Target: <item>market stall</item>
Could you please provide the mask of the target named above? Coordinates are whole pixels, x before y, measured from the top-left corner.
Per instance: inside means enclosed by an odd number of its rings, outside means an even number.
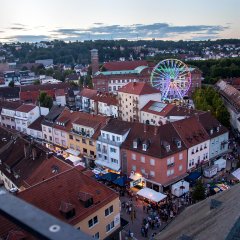
[[[188,192],[189,192],[189,183],[187,181],[181,180],[183,181],[180,181],[172,185],[171,190],[172,194],[178,197],[179,197]]]
[[[141,189],[141,190],[137,192],[137,195],[142,197],[145,198],[146,198],[151,201],[156,202],[156,203],[161,201],[167,197],[166,195],[159,192],[157,192],[149,188],[145,188]]]

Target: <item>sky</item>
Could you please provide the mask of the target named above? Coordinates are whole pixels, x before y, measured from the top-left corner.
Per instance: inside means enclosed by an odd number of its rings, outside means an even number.
[[[1,0],[0,19],[0,42],[36,42],[57,39],[67,41],[77,41],[103,39],[107,40],[112,39],[125,39],[134,40],[147,39],[176,40],[198,40],[230,38],[240,38],[240,0],[117,0],[43,0],[39,1],[35,0]]]

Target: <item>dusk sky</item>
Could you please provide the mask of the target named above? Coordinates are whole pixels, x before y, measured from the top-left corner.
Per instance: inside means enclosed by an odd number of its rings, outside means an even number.
[[[240,6],[240,0],[150,0],[88,0],[90,1],[76,0],[61,1],[57,0],[43,0],[39,1],[29,0],[1,0],[0,23],[0,42],[6,42],[19,41],[23,42],[27,41],[34,42],[45,40],[61,39],[67,41],[105,39],[119,39],[123,38],[131,40],[143,39],[182,40],[198,40],[224,38],[240,38],[240,16],[239,12]]]

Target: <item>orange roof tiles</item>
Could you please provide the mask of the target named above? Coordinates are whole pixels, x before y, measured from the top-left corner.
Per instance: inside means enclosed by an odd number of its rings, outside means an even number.
[[[22,199],[28,202],[60,219],[73,225],[78,223],[104,206],[113,200],[118,198],[118,194],[109,188],[100,183],[95,180],[88,177],[81,172],[74,168],[67,171],[61,173],[51,178],[25,190],[19,193],[18,196]],[[75,206],[75,216],[72,218],[68,219],[67,220],[59,210],[62,202],[70,203]],[[78,196],[79,192],[85,192],[85,193],[93,196],[93,205],[87,208],[85,208],[83,203],[80,202]]]
[[[128,70],[133,70],[138,67],[141,66],[148,66],[148,62],[144,60],[140,60],[138,61],[116,61],[104,63],[103,67],[109,71],[113,71]]]
[[[90,98],[94,97],[97,93],[97,90],[86,88],[82,89],[82,90],[78,95],[82,96],[83,97]]]
[[[129,93],[127,94],[141,95],[152,94],[156,93],[160,93],[160,91],[155,88],[154,88],[147,83],[143,82],[130,82],[118,90],[118,92]]]
[[[24,104],[22,105],[16,109],[16,111],[28,113],[29,112],[35,108],[36,108],[36,105],[28,104]]]

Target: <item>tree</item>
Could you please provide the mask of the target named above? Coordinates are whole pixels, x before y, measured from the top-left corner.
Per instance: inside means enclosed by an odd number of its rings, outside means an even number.
[[[15,85],[14,81],[12,80],[10,81],[8,86],[10,87],[14,87]]]
[[[192,197],[194,201],[200,201],[205,199],[205,189],[203,183],[200,181],[198,181],[195,186],[193,190]]]
[[[47,95],[47,93],[45,92],[40,92],[39,98],[40,106],[49,108],[49,109],[51,108],[53,104],[53,100],[51,96]]]
[[[34,85],[40,85],[40,80],[35,80],[34,83]]]

